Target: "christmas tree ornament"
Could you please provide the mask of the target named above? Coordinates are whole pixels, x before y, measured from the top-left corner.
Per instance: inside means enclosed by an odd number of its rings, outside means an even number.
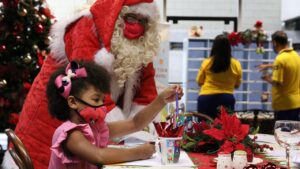
[[[20,49],[22,47],[19,45],[15,45],[12,49],[16,51]]]
[[[32,50],[36,52],[37,50],[38,52],[39,48],[35,43],[32,47]]]
[[[31,84],[28,82],[24,82],[23,84],[23,88],[28,91],[31,87]]]
[[[47,17],[46,16],[42,14],[41,16],[40,14],[41,22],[45,22],[47,19]]]
[[[40,7],[39,9],[42,14],[43,14],[48,18],[54,18],[54,17],[51,13],[50,9],[48,8]]]
[[[22,23],[18,22],[16,22],[14,26],[14,30],[18,32],[22,32],[24,30],[23,25]]]
[[[1,46],[0,44],[0,52],[2,52],[6,51],[6,47],[3,43]]]
[[[7,81],[5,79],[1,79],[0,82],[0,88],[4,88],[7,84]]]
[[[15,37],[17,43],[22,43],[23,41],[22,37],[20,35],[18,35],[16,36]]]
[[[28,12],[27,11],[25,8],[21,7],[18,11],[18,14],[23,17],[27,15]]]
[[[41,18],[39,14],[37,12],[35,15],[34,13],[35,20],[39,22],[41,22],[42,19]]]
[[[0,14],[0,23],[5,17],[5,15],[4,14]]]
[[[43,33],[45,29],[43,25],[40,23],[39,23],[35,25],[35,31],[38,33]]]
[[[30,54],[31,53],[27,53],[22,59],[22,60],[25,64],[29,64],[32,60],[32,58]]]
[[[43,4],[45,2],[41,0],[34,0],[32,1],[35,6],[39,6]]]
[[[49,36],[45,39],[44,43],[48,45],[50,44],[52,40],[51,36]]]
[[[26,30],[28,33],[31,33],[32,30],[31,27],[27,27]]]

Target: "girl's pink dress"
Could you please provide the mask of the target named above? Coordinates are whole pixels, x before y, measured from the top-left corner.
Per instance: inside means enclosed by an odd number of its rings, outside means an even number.
[[[107,126],[105,122],[99,122],[94,125],[84,124],[77,124],[73,123],[70,121],[66,121],[61,125],[57,128],[53,136],[52,143],[51,152],[51,156],[48,169],[97,169],[97,166],[94,165],[87,162],[88,161],[81,160],[75,156],[70,157],[65,155],[62,148],[62,142],[67,138],[69,130],[70,131],[76,129],[76,130],[80,130],[84,135],[90,142],[98,147],[102,147],[103,148],[107,146],[109,137],[109,131]]]

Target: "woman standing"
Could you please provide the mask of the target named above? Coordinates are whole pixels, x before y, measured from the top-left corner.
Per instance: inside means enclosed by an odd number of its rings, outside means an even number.
[[[230,43],[228,39],[225,35],[218,35],[214,40],[211,52],[210,57],[203,61],[198,73],[196,80],[198,84],[201,88],[199,93],[198,102],[198,112],[206,114],[212,117],[212,118],[216,118],[218,114],[217,108],[222,105],[234,111],[235,99],[233,93],[234,89],[239,87],[242,77],[242,70],[240,62],[236,59],[232,57],[231,52],[231,47]]]

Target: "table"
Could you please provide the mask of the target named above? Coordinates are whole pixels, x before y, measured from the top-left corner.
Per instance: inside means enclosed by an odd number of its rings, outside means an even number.
[[[165,166],[161,167],[145,166],[104,166],[105,169],[118,169],[133,168],[160,169],[162,168],[167,169],[197,169],[215,169],[216,167],[216,163],[212,161],[218,155],[209,155],[201,153],[197,153],[189,152],[188,154],[191,159],[194,163],[196,167],[187,167]],[[285,164],[285,153],[284,149],[277,144],[273,135],[265,134],[257,134],[257,142],[263,144],[268,144],[274,148],[274,151],[267,150],[267,151],[262,154],[259,154],[255,157],[259,157],[262,158],[264,162],[260,164],[264,164],[268,162],[277,162],[281,164]],[[294,164],[293,163],[292,169],[298,169],[300,168],[299,164],[298,166]],[[294,154],[295,155],[299,153],[299,157],[300,155],[300,150],[296,150],[295,149]]]

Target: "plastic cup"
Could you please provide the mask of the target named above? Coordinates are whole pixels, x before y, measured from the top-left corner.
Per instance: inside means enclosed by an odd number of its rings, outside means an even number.
[[[161,157],[161,160],[162,164],[166,165],[167,164],[171,164],[178,163],[180,155],[180,145],[182,138],[183,137],[174,137],[176,138],[168,137],[159,137],[158,139],[159,153]]]

